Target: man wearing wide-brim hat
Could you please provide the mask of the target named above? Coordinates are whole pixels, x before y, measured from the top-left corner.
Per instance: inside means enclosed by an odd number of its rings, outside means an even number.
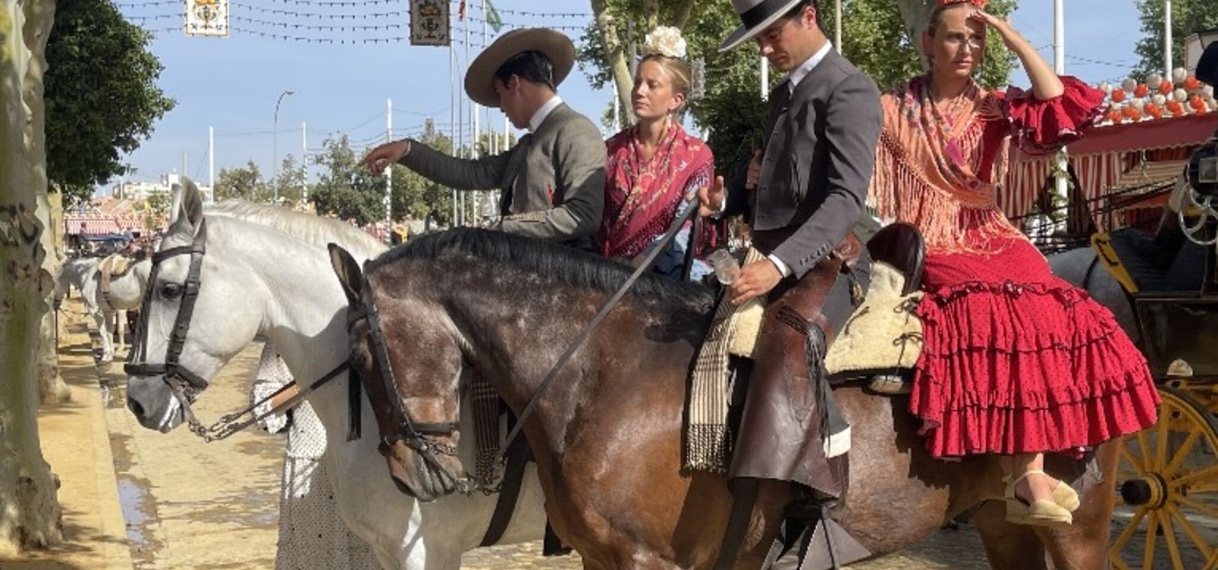
[[[731,0],[742,24],[722,42],[721,51],[754,40],[773,68],[788,74],[770,93],[761,155],[747,171],[747,178],[726,188],[722,178],[701,193],[703,213],[746,214],[753,231],[754,259],[727,288],[725,298],[737,307],[758,297],[766,303],[761,329],[752,350],[752,369],[728,472],[736,498],[735,509],[748,513],[752,503],[748,489],[761,490],[793,483],[808,516],[819,517],[821,503],[842,497],[849,432],[833,401],[823,365],[825,351],[868,288],[869,259],[851,229],[863,215],[882,123],[879,91],[875,82],[835,51],[819,26],[819,7],[816,0]],[[724,377],[728,372],[711,366],[715,361],[713,338],[703,345],[695,371]],[[840,564],[868,553],[844,540],[834,542]]]
[[[605,152],[603,139],[594,123],[565,104],[557,94],[557,87],[571,72],[575,56],[574,44],[565,36],[550,29],[515,29],[498,38],[474,59],[465,76],[465,91],[472,100],[484,106],[501,108],[515,126],[530,131],[512,148],[502,154],[476,159],[460,159],[445,155],[417,141],[405,139],[381,145],[369,153],[361,163],[378,174],[395,161],[440,184],[460,190],[501,190],[499,231],[559,241],[590,249],[592,236],[599,227],[603,211]]]

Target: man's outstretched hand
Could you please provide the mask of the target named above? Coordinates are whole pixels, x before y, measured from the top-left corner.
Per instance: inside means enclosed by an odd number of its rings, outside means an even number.
[[[368,153],[360,162],[360,166],[366,167],[375,175],[380,175],[389,166],[397,162],[409,152],[410,148],[410,142],[404,139],[380,145]]]

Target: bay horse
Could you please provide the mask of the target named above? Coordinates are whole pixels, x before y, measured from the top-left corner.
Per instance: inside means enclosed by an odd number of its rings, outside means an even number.
[[[520,414],[559,355],[605,301],[628,279],[630,268],[549,242],[482,230],[458,229],[415,239],[361,266],[339,247],[331,246],[332,263],[351,305],[351,364],[362,374],[385,379],[397,400],[383,405],[399,408],[402,431],[382,430],[382,449],[391,477],[420,500],[432,500],[469,487],[462,459],[445,451],[462,440],[457,424],[460,412],[459,379],[467,368],[489,380],[515,413]],[[713,297],[709,288],[645,274],[568,362],[523,423],[523,433],[536,458],[549,517],[558,535],[582,555],[586,569],[708,569],[714,564],[732,505],[728,482],[721,474],[682,469],[682,433],[689,372],[710,320]],[[918,542],[966,511],[972,511],[992,568],[1010,570],[1067,569],[1105,569],[1117,447],[1112,441],[1098,447],[1089,462],[1050,457],[1047,469],[1077,488],[1083,501],[1072,526],[1063,528],[1023,527],[1006,523],[1002,497],[1004,486],[997,456],[977,456],[950,463],[929,458],[905,400],[869,395],[858,384],[835,387],[834,394],[853,430],[848,489],[830,514],[877,557]],[[760,568],[778,531],[790,489],[776,483],[763,485],[735,567]]]
[[[374,256],[387,248],[373,237],[348,224],[277,207],[243,203],[225,204],[203,211],[196,185],[187,181],[182,199],[160,248],[160,253],[202,242],[197,291],[192,316],[185,329],[178,330],[182,343],[179,364],[206,383],[212,381],[223,366],[261,333],[282,356],[294,377],[306,386],[345,361],[349,344],[345,316],[347,302],[332,273],[324,244],[338,241],[361,258]],[[380,564],[388,570],[459,570],[463,553],[478,547],[498,501],[495,495],[455,496],[424,504],[400,492],[389,478],[376,476],[383,463],[376,450],[375,425],[366,397],[361,400],[362,438],[348,442],[348,374],[344,371],[306,398],[325,427],[327,446],[324,460],[341,517],[354,533],[371,546]],[[192,255],[162,256],[149,287],[142,337],[148,361],[163,362],[181,308]],[[185,421],[185,410],[171,390],[164,375],[127,376],[128,408],[143,427],[168,433]],[[545,525],[541,493],[535,469],[527,470],[516,510],[499,544],[541,540]],[[472,461],[473,444],[460,449]],[[205,384],[190,399],[206,394]]]

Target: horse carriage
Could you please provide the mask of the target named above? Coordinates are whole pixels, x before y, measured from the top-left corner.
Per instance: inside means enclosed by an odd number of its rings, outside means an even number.
[[[1217,131],[1206,143],[1187,145],[1188,159],[1161,162],[1164,176],[1149,176],[1146,162],[1129,169],[1135,183],[1113,186],[1105,195],[1083,202],[1103,203],[1092,211],[1075,205],[1073,216],[1107,220],[1109,228],[1134,222],[1133,209],[1161,213],[1153,232],[1131,226],[1090,236],[1092,256],[1081,273],[1058,272],[1112,309],[1144,354],[1158,384],[1161,400],[1158,425],[1126,438],[1122,446],[1116,484],[1117,495],[1109,557],[1114,568],[1218,570],[1218,386],[1218,277],[1218,135]],[[1042,242],[1051,247],[1071,241],[1069,235]],[[1056,270],[1067,265],[1049,257]],[[1076,220],[1072,227],[1087,227]]]

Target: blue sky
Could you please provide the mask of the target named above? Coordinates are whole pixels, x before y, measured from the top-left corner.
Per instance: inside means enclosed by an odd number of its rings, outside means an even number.
[[[125,160],[137,169],[127,180],[152,181],[169,172],[182,172],[205,184],[208,180],[208,127],[215,130],[215,172],[254,160],[268,177],[275,151],[273,130],[276,99],[288,88],[296,93],[283,99],[278,116],[278,157],[302,155],[302,123],[307,124],[307,148],[318,150],[325,138],[346,133],[357,147],[385,140],[387,100],[392,99],[394,139],[418,132],[428,116],[446,130],[451,117],[450,52],[448,48],[411,46],[405,41],[362,43],[364,39],[406,36],[406,0],[233,0],[230,38],[186,38],[180,31],[182,0],[117,0],[121,11],[133,22],[157,33],[151,49],[166,66],[158,85],[179,104],[156,124],[153,135]],[[1142,36],[1133,0],[1066,0],[1066,72],[1092,82],[1122,78],[1135,62],[1134,43]],[[590,20],[590,3],[576,0],[493,0],[507,27],[535,25],[559,27],[573,36]],[[1052,63],[1053,0],[1022,0],[1013,20],[1015,25]],[[578,110],[598,118],[611,99],[607,90],[592,90],[578,68],[560,88],[560,94]],[[466,62],[463,28],[454,29],[458,77]],[[483,45],[481,23],[473,23],[468,57],[474,57]],[[491,125],[502,131],[503,115],[491,113]],[[470,0],[470,14],[479,14],[482,0]],[[1027,79],[1017,70],[1011,82],[1026,85]],[[324,39],[331,43],[295,41],[293,37]],[[324,25],[341,29],[313,29]]]

